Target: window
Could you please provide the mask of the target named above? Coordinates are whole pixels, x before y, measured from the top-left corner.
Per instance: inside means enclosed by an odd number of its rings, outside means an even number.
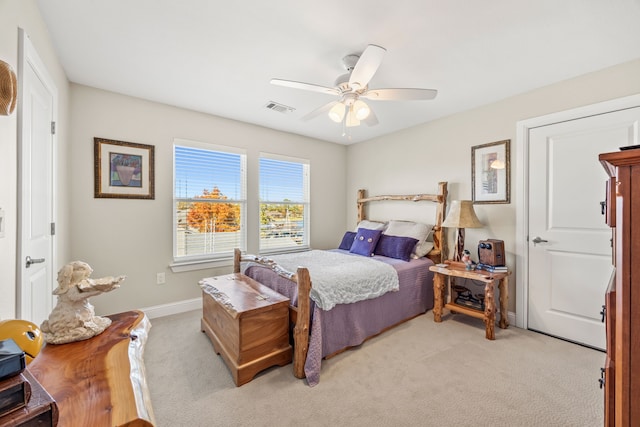
[[[235,247],[246,250],[246,154],[241,150],[181,140],[174,140],[174,260],[180,262],[195,261],[227,257],[232,254]]]
[[[310,210],[309,179],[309,172],[310,166],[308,161],[261,153],[259,166],[260,222],[260,253],[273,252],[285,250],[309,248],[309,214]]]

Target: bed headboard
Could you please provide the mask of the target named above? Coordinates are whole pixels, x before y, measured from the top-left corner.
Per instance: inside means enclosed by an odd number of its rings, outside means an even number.
[[[433,238],[434,248],[426,255],[436,263],[441,263],[446,256],[446,242],[443,229],[442,224],[446,210],[446,203],[448,191],[447,188],[447,182],[438,182],[438,194],[397,195],[387,195],[366,197],[366,191],[362,189],[358,191],[357,199],[358,223],[363,220],[367,219],[365,212],[365,207],[367,203],[377,201],[409,201],[413,202],[424,201],[428,201],[437,203],[436,216],[433,228]]]

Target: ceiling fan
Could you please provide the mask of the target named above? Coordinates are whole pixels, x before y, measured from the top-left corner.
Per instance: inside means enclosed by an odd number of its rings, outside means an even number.
[[[281,79],[272,79],[270,83],[276,85],[316,92],[337,96],[339,99],[328,103],[305,115],[301,120],[309,120],[325,113],[334,121],[347,127],[358,126],[361,121],[370,126],[378,124],[378,120],[375,114],[363,100],[382,101],[430,100],[435,98],[438,90],[414,88],[394,88],[372,89],[367,86],[378,69],[386,52],[385,48],[371,44],[364,51],[361,55],[353,54],[345,56],[342,60],[347,73],[338,77],[335,82],[335,87],[327,87],[313,84]]]

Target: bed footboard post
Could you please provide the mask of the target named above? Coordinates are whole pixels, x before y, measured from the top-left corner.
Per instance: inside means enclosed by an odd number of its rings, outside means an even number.
[[[300,267],[297,271],[298,293],[298,304],[297,321],[294,330],[294,376],[297,378],[305,378],[304,367],[308,351],[310,318],[310,298],[311,281],[308,269]]]
[[[234,248],[234,262],[233,273],[240,273],[240,269],[241,253],[240,249],[236,248]]]
[[[357,193],[357,201],[358,219],[357,217],[358,224],[363,220],[367,219],[366,218],[364,211],[364,202],[361,200],[365,198],[365,191],[364,189],[360,189]]]
[[[446,203],[448,195],[448,182],[439,182],[438,187],[438,195],[439,199],[436,215],[436,228],[434,235],[434,246],[439,245],[441,256],[440,262],[444,262],[447,257],[447,245],[445,232],[442,227],[442,223],[446,214]]]

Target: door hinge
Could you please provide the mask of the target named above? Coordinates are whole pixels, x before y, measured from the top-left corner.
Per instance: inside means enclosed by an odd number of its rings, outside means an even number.
[[[51,124],[51,134],[54,135],[55,135],[56,131],[56,122],[52,121]]]
[[[51,235],[55,235],[56,229],[55,223],[53,222],[51,223],[50,224],[50,233]]]

